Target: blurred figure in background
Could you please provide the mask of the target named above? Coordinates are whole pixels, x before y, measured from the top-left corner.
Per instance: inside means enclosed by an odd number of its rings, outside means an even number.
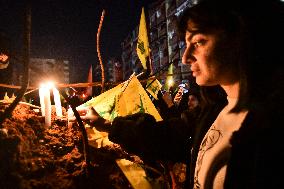
[[[185,84],[180,84],[178,87],[177,92],[172,97],[172,93],[167,91],[160,92],[158,95],[159,100],[155,102],[155,104],[161,115],[164,119],[170,118],[173,117],[180,117],[181,113],[186,110],[188,109],[188,98],[189,100],[188,86]]]
[[[176,106],[179,106],[180,103],[184,95],[184,94],[188,92],[188,89],[186,88],[186,84],[180,84],[178,87],[178,89],[174,96],[174,99],[173,100]]]
[[[189,94],[188,97],[188,108],[189,110],[193,110],[195,108],[199,105],[199,100],[197,96],[193,94]]]

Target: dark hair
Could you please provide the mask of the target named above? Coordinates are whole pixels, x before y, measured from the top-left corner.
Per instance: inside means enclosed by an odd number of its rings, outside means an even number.
[[[10,47],[11,49],[10,45],[11,41],[9,37],[3,32],[0,30],[0,54],[3,53],[7,55],[10,55]]]
[[[185,10],[179,20],[178,27],[180,36],[184,36],[185,32],[190,29],[187,24],[189,20],[195,23],[200,31],[205,33],[216,29],[224,31],[229,38],[233,39],[237,36],[241,50],[238,53],[239,59],[233,63],[227,63],[234,67],[239,75],[240,84],[239,99],[233,111],[237,112],[245,108],[250,108],[254,101],[266,100],[274,92],[283,93],[283,54],[282,49],[277,46],[284,43],[283,37],[284,31],[280,25],[284,23],[284,11],[283,4],[278,0],[266,0],[258,1],[252,0],[248,2],[244,0],[204,0],[199,3]]]

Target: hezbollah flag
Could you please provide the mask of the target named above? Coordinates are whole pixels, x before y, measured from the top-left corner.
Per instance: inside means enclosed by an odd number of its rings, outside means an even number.
[[[147,82],[146,86],[146,90],[157,100],[158,100],[158,93],[160,89],[161,91],[162,86],[160,82],[156,79],[148,79]]]
[[[144,69],[145,69],[146,71],[147,67],[146,63],[149,56],[149,44],[147,32],[146,22],[144,10],[144,7],[142,7],[142,11],[140,21],[138,37],[137,47],[136,48],[137,54],[141,62]]]
[[[113,121],[114,118],[118,116],[124,116],[129,115],[140,112],[143,113],[148,113],[154,116],[157,121],[161,121],[162,119],[160,115],[151,100],[136,76],[132,76],[128,81],[124,82],[94,98],[79,106],[78,109],[81,107],[87,107],[92,106],[96,110],[99,115],[108,120]]]

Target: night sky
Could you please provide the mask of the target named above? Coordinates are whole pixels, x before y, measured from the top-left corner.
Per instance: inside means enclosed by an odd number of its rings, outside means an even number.
[[[145,6],[155,1],[153,0],[84,0],[80,1],[70,0],[34,0],[32,4],[32,21],[31,44],[31,57],[48,58],[62,58],[70,61],[71,75],[71,82],[86,82],[88,69],[92,63],[94,65],[98,64],[96,45],[96,37],[102,10],[106,11],[100,38],[101,55],[104,63],[111,57],[116,57],[120,58],[121,52],[121,42],[139,23],[142,6]],[[1,20],[0,30],[4,31],[9,37],[11,41],[11,51],[18,57],[23,46],[24,11],[25,11],[24,0],[0,0]]]

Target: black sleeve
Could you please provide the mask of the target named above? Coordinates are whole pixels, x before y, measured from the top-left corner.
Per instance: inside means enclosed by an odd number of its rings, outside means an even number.
[[[186,157],[187,147],[189,151],[188,143],[189,133],[189,126],[184,123],[181,118],[176,118],[168,119],[165,121],[156,122],[155,118],[151,115],[143,113],[138,113],[128,116],[115,118],[112,124],[112,128],[109,134],[109,139],[113,142],[120,144],[123,148],[129,152],[137,155],[143,158],[157,160],[163,160],[184,161]]]

